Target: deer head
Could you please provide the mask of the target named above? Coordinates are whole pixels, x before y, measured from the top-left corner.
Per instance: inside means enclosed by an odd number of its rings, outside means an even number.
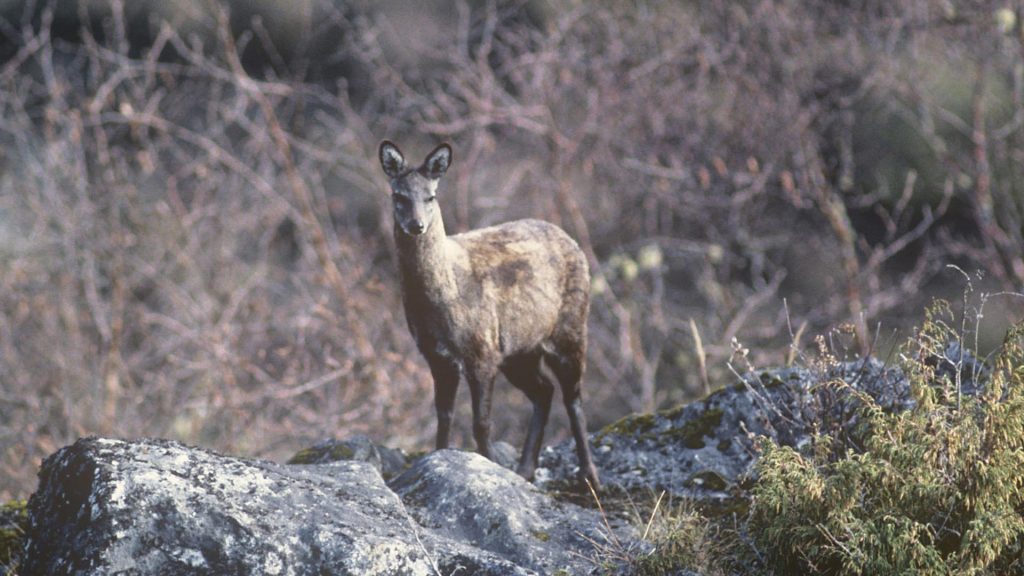
[[[390,179],[395,222],[406,235],[416,236],[424,234],[432,224],[440,219],[440,211],[436,201],[436,191],[439,179],[449,167],[452,157],[452,148],[446,143],[440,145],[427,155],[422,165],[414,169],[408,168],[404,156],[395,144],[386,140],[381,143],[379,150],[379,158],[384,172]]]

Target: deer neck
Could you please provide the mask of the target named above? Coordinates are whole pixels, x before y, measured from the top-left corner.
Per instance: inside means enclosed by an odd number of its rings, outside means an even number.
[[[404,298],[422,298],[431,303],[438,305],[452,300],[458,293],[449,252],[450,248],[441,216],[437,214],[436,219],[422,235],[414,236],[405,234],[396,222],[394,231]]]

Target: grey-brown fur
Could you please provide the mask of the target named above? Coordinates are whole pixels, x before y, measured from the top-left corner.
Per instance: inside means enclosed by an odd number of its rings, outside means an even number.
[[[574,240],[557,226],[538,220],[522,220],[447,237],[435,196],[438,181],[450,165],[452,153],[447,143],[437,147],[418,168],[410,169],[396,146],[385,140],[378,151],[382,166],[390,179],[395,218],[394,233],[398,256],[404,306],[409,328],[434,377],[438,426],[436,447],[447,448],[455,394],[461,374],[467,378],[473,402],[473,430],[479,453],[490,458],[490,414],[493,383],[499,371],[527,395],[535,407],[517,472],[527,478],[533,477],[555,387],[541,370],[542,361],[549,366],[559,383],[576,443],[581,477],[597,487],[598,479],[587,444],[585,416],[581,405],[581,385],[586,353],[586,321],[589,308],[589,272],[586,258]]]

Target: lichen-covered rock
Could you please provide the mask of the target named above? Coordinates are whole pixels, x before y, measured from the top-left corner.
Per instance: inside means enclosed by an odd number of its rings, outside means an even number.
[[[139,574],[150,575],[207,574],[412,574],[531,574],[565,567],[572,573],[585,573],[589,545],[572,532],[577,522],[583,530],[599,525],[592,513],[554,502],[524,481],[477,455],[443,451],[424,459],[395,479],[396,495],[373,465],[358,460],[309,465],[286,465],[227,457],[164,440],[124,441],[92,438],[81,440],[48,458],[41,469],[39,490],[31,498],[21,574]],[[476,527],[460,530],[446,523],[446,518],[481,520]],[[461,495],[439,505],[444,493]],[[515,502],[516,510],[502,509]]]
[[[581,573],[579,551],[590,549],[589,542],[602,541],[602,521],[594,512],[556,501],[510,470],[499,468],[479,455],[451,450],[441,450],[423,457],[408,471],[394,480],[390,485],[401,497],[419,524],[445,537],[459,541],[469,542],[507,558],[516,558],[518,563],[544,574],[565,570],[574,573]]]
[[[875,359],[841,364],[822,374],[803,368],[786,368],[748,374],[743,381],[716,392],[702,400],[665,412],[627,416],[592,435],[594,459],[605,488],[629,492],[665,490],[671,494],[695,499],[710,509],[731,510],[743,497],[742,485],[748,481],[757,456],[756,436],[766,436],[783,445],[802,446],[809,442],[815,431],[855,428],[857,402],[849,392],[854,389],[866,393],[886,409],[897,410],[910,407],[909,385],[901,371],[887,367]],[[556,486],[575,477],[575,455],[571,441],[543,450],[537,475],[539,484]],[[829,382],[842,380],[846,384],[829,386]]]

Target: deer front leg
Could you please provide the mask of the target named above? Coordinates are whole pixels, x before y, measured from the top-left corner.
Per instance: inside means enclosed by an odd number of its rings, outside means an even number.
[[[467,378],[472,398],[473,422],[473,431],[478,453],[489,459],[493,459],[490,439],[491,421],[491,405],[493,385],[498,370],[496,366],[489,364],[481,364],[477,363],[472,366],[467,366]]]
[[[429,363],[434,382],[435,406],[437,417],[436,449],[443,449],[449,447],[449,437],[454,408],[454,404],[459,380],[459,370],[456,364],[442,360],[436,360]]]

